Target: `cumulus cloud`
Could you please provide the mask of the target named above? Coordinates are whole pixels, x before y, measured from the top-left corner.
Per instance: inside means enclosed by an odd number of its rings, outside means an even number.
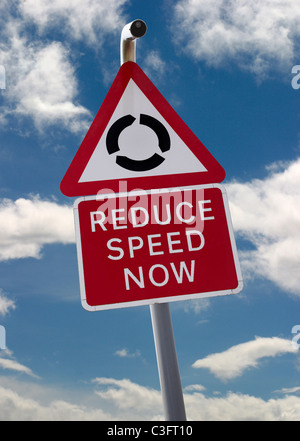
[[[97,385],[97,389],[96,394],[104,400],[112,402],[118,408],[133,412],[136,416],[135,418],[140,419],[145,412],[152,413],[151,419],[160,418],[162,411],[162,402],[161,395],[159,391],[136,384],[127,379],[119,380],[111,378],[96,378],[92,382]]]
[[[206,368],[221,380],[229,380],[242,375],[248,368],[257,368],[261,359],[268,357],[274,357],[282,355],[286,353],[296,353],[297,351],[292,345],[291,341],[276,337],[270,338],[265,338],[257,337],[255,340],[234,346],[221,353],[212,354],[202,359],[197,360],[193,365],[194,368]]]
[[[93,381],[95,388],[92,398],[78,391],[71,398],[65,390],[50,390],[45,386],[37,386],[31,383],[18,383],[1,377],[0,382],[0,421],[145,421],[155,421],[164,420],[161,396],[159,391],[135,383],[127,379],[119,380],[111,378],[98,378]],[[187,417],[189,421],[254,421],[300,421],[300,398],[292,395],[277,399],[264,400],[250,395],[230,393],[223,396],[207,397],[203,392],[204,388],[200,385],[193,385],[185,389],[184,395]]]
[[[143,68],[145,72],[149,77],[156,78],[160,78],[166,75],[167,71],[167,64],[161,57],[158,50],[152,50],[150,51],[149,51],[145,58],[143,62]]]
[[[42,247],[46,244],[57,243],[69,244],[75,242],[73,214],[70,206],[64,205],[60,205],[52,201],[42,200],[37,196],[30,199],[19,198],[15,201],[8,199],[4,199],[0,200],[0,261],[30,257],[39,258]]]
[[[74,132],[79,132],[87,128],[90,114],[88,110],[74,101],[77,94],[77,83],[74,68],[68,58],[68,53],[61,43],[54,42],[46,46],[39,44],[28,44],[22,37],[18,37],[12,43],[7,52],[0,57],[7,68],[9,81],[6,94],[8,105],[4,110],[5,117],[12,115],[32,118],[37,129],[41,131],[49,125],[58,124],[63,126]]]
[[[300,414],[300,401],[299,397],[291,396],[285,397],[281,399],[274,399],[264,400],[254,396],[229,392],[223,397],[219,397],[209,398],[197,393],[185,396],[187,412],[190,419],[196,421],[298,421]]]
[[[35,23],[41,32],[54,28],[62,30],[66,35],[78,40],[83,39],[91,44],[98,45],[96,49],[100,47],[105,36],[120,30],[125,24],[125,20],[123,10],[128,0],[110,0],[108,3],[107,0],[85,0],[84,7],[81,0],[53,0],[50,2],[47,0],[23,0],[20,4],[20,10],[25,20]]]
[[[222,66],[233,60],[242,68],[251,71],[261,78],[268,74],[273,70],[281,70],[288,71],[297,53],[297,45],[300,35],[300,4],[292,0],[263,0],[252,2],[245,0],[177,0],[175,7],[174,17],[176,25],[176,38],[189,52],[193,57],[214,66]]]
[[[83,8],[81,0],[55,1],[18,0],[12,3],[5,0],[0,4],[0,35],[1,39],[0,54],[0,65],[5,66],[6,80],[6,90],[4,98],[4,105],[1,110],[1,124],[8,123],[10,116],[28,117],[33,121],[37,129],[41,131],[51,125],[59,125],[75,133],[87,131],[91,121],[91,115],[88,109],[78,103],[78,86],[75,68],[72,62],[71,54],[65,45],[65,40],[81,39],[88,44],[93,43],[97,51],[101,46],[105,37],[118,30],[124,21],[122,7],[128,0],[114,0],[110,2],[95,0],[89,0],[85,2]],[[62,32],[62,41],[54,41],[41,34],[46,30]],[[39,32],[28,32],[28,26],[33,27]]]
[[[241,252],[240,255],[243,271],[247,275],[257,275],[267,278],[283,289],[295,295],[300,296],[300,275],[299,271],[300,249],[300,159],[283,166],[279,164],[270,167],[270,173],[265,180],[256,179],[245,183],[234,182],[226,185],[234,228],[237,235],[251,242],[254,249]]]
[[[8,311],[15,309],[15,302],[7,298],[7,297],[0,288],[0,316],[4,317],[5,316],[10,312]]]
[[[0,387],[0,404],[1,410],[0,421],[84,421],[89,420],[93,421],[106,420],[110,420],[110,415],[105,413],[101,410],[88,409],[81,405],[73,404],[63,400],[59,400],[44,404],[23,394],[15,392],[14,390],[8,388]]]
[[[79,132],[87,128],[90,114],[86,108],[76,103],[76,98],[78,91],[78,87],[74,68],[70,61],[68,52],[60,41],[47,44],[37,41],[30,41],[22,32],[22,27],[17,20],[8,17],[0,20],[2,28],[0,35],[2,39],[2,44],[0,48],[0,63],[5,67],[6,75],[6,90],[3,96],[5,105],[1,108],[2,122],[7,122],[10,116],[28,117],[32,119],[37,129],[41,130],[50,125],[59,124],[73,132]]]

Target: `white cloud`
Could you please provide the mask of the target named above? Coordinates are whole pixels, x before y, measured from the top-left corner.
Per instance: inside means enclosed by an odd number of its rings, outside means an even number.
[[[0,357],[0,369],[15,371],[21,373],[25,373],[25,374],[34,376],[31,370],[30,369],[14,360],[4,358]]]
[[[0,290],[0,316],[4,317],[6,315],[10,312],[8,311],[15,309],[15,304],[12,300],[8,299],[1,289]]]
[[[48,1],[40,0],[18,0],[12,4],[4,0],[0,6],[0,35],[1,39],[0,56],[0,65],[5,67],[6,77],[5,105],[1,110],[1,124],[7,123],[10,116],[28,117],[32,119],[37,129],[41,131],[50,125],[59,125],[74,133],[86,131],[90,124],[90,112],[76,101],[78,96],[78,87],[75,69],[71,60],[71,53],[66,49],[65,40],[82,39],[85,44],[93,44],[96,51],[101,48],[105,38],[120,29],[125,22],[123,15],[123,7],[128,0],[86,0],[83,5],[82,0],[67,0],[63,2],[59,0]],[[48,30],[57,30],[62,33],[64,42],[53,41],[40,34]],[[39,32],[28,32],[28,27],[36,25]]]
[[[0,369],[7,370],[11,371],[25,374],[35,378],[38,378],[33,372],[31,369],[24,365],[20,363],[12,357],[12,353],[8,350],[5,350],[0,352]]]
[[[130,413],[136,419],[142,419],[146,413],[150,416],[150,420],[160,419],[162,412],[162,401],[160,392],[134,383],[127,379],[119,380],[108,378],[96,378],[92,382],[97,385],[97,395],[106,401],[112,402],[119,410],[121,409],[125,411],[124,416],[126,418],[130,418]]]
[[[167,64],[161,57],[158,50],[152,50],[147,53],[147,54],[143,62],[143,68],[145,72],[149,77],[156,78],[161,78],[165,76],[167,72]]]
[[[51,201],[41,200],[38,196],[31,199],[25,199],[21,198],[15,201],[8,199],[4,199],[0,200],[0,261],[30,257],[39,258],[42,247],[46,244],[57,243],[69,244],[75,242],[73,214],[71,206],[61,205]]]
[[[279,399],[274,399],[264,400],[258,397],[242,394],[229,392],[226,396],[222,397],[207,398],[202,394],[196,393],[191,395],[185,396],[187,414],[190,420],[199,421],[298,421],[300,416],[300,399],[294,396],[286,397]]]
[[[272,166],[270,175],[264,180],[256,179],[252,181],[243,183],[234,182],[226,185],[234,228],[237,234],[248,240],[255,246],[254,250],[241,252],[240,255],[243,271],[247,275],[258,275],[269,279],[283,289],[295,295],[300,295],[300,274],[299,269],[300,253],[300,160],[289,163],[283,170]]]
[[[41,130],[50,125],[59,124],[74,132],[78,132],[88,127],[89,111],[75,102],[78,88],[74,68],[70,62],[68,52],[61,43],[53,42],[47,45],[37,42],[33,43],[28,41],[18,33],[19,25],[13,22],[6,25],[9,27],[7,43],[0,48],[0,63],[6,67],[7,87],[5,93],[5,100],[6,106],[2,108],[3,116],[7,118],[11,115],[15,115],[32,118],[37,129]]]
[[[182,302],[182,305],[185,312],[189,312],[191,311],[198,315],[199,314],[206,311],[210,308],[211,304],[210,300],[208,298],[204,298],[202,299],[198,299],[186,301]]]
[[[184,388],[184,392],[202,392],[206,390],[206,389],[203,385],[195,384],[194,384],[192,385],[187,386]]]
[[[296,55],[296,43],[300,36],[300,3],[293,0],[263,0],[252,2],[245,0],[180,0],[176,2],[174,17],[176,25],[174,32],[176,40],[197,59],[206,61],[209,65],[222,66],[233,60],[242,68],[251,71],[261,78],[273,70],[283,70],[288,72]]]
[[[208,369],[217,377],[222,380],[227,380],[235,378],[242,375],[244,371],[250,368],[255,368],[259,366],[259,361],[264,358],[269,357],[274,357],[282,355],[286,353],[296,353],[297,351],[292,345],[291,341],[276,337],[270,338],[265,338],[257,337],[255,340],[234,346],[221,353],[212,354],[202,359],[197,360],[193,365],[194,368],[204,368]]]
[[[134,353],[130,353],[126,348],[122,348],[124,349],[118,350],[115,353],[115,355],[121,358],[136,358],[141,356],[141,352],[138,350],[137,349]]]
[[[110,378],[101,378],[94,380],[95,389],[91,395],[74,390],[70,393],[66,391],[32,383],[21,382],[3,377],[0,377],[0,421],[7,421],[140,421],[155,421],[164,420],[161,396],[159,391],[139,385],[128,380],[118,380]],[[187,417],[189,421],[293,421],[300,421],[300,398],[296,396],[289,396],[279,399],[264,400],[255,396],[233,393],[212,398],[205,396],[201,385],[193,385],[185,389],[184,395]]]
[[[99,409],[88,409],[79,404],[72,404],[64,400],[51,401],[50,403],[44,404],[23,394],[15,392],[14,390],[8,388],[0,387],[0,406],[1,410],[0,421],[81,421],[90,420],[94,421],[105,420],[109,420],[111,416]]]
[[[70,127],[73,132],[80,131],[83,127],[87,127],[87,121],[84,122],[82,127],[82,117],[89,116],[88,110],[81,106],[73,103],[73,100],[77,93],[77,87],[74,69],[68,59],[68,53],[62,45],[62,44],[54,42],[47,46],[34,51],[29,51],[31,56],[31,66],[23,72],[18,71],[19,77],[15,85],[12,90],[14,95],[18,100],[15,112],[23,115],[32,117],[37,127],[41,128],[48,125],[59,123]]]
[[[38,25],[40,32],[54,28],[62,30],[66,35],[76,39],[82,39],[86,42],[95,45],[95,49],[98,50],[106,36],[120,30],[126,24],[123,12],[124,7],[128,0],[91,0],[85,0],[84,4],[81,0],[53,0],[49,2],[48,0],[23,0],[20,4],[20,9],[24,18],[32,23],[33,22]]]
[[[274,393],[280,393],[285,395],[294,394],[298,394],[296,393],[300,392],[300,387],[295,387],[291,388],[282,388],[284,389],[274,391]]]

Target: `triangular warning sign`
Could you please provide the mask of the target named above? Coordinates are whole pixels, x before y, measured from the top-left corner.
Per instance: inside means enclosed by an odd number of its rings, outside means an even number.
[[[222,182],[225,177],[225,171],[205,147],[187,126],[136,63],[128,62],[122,65],[103,103],[61,183],[61,191],[68,196],[80,196],[95,195],[104,188],[115,192],[119,192],[119,180],[127,181],[127,191],[138,189],[149,189],[218,183]]]

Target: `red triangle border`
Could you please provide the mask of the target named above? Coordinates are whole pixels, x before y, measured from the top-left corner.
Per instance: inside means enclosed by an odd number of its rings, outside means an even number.
[[[220,183],[225,179],[225,172],[222,167],[190,129],[166,100],[138,65],[132,62],[128,62],[122,65],[98,112],[74,158],[61,182],[60,189],[64,195],[72,197],[96,195],[106,189],[118,193],[120,181],[127,181],[127,191],[139,189],[152,189]],[[141,176],[117,180],[116,179],[90,182],[79,182],[80,178],[86,167],[121,98],[128,84],[131,78],[168,123],[199,160],[207,170],[207,172],[198,172],[169,175],[149,176]]]

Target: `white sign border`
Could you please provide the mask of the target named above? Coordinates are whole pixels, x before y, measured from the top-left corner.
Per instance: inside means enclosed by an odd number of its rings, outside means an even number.
[[[73,207],[75,226],[75,230],[77,254],[81,301],[82,305],[85,310],[93,312],[95,311],[116,309],[128,307],[133,307],[149,305],[157,303],[167,303],[177,301],[192,300],[196,299],[214,297],[227,295],[238,294],[243,288],[243,281],[233,229],[226,190],[224,186],[219,184],[209,184],[207,185],[189,186],[179,187],[168,189],[141,190],[119,193],[115,193],[101,194],[101,198],[98,196],[85,196],[76,199]],[[205,189],[211,188],[219,188],[222,193],[231,245],[238,282],[237,288],[228,290],[223,290],[204,293],[199,293],[160,298],[132,301],[95,306],[91,306],[87,303],[86,296],[84,273],[81,242],[80,225],[78,209],[79,204],[84,201],[95,200],[101,200],[103,198],[110,198],[130,196],[135,196],[147,194],[163,193],[163,192]]]

